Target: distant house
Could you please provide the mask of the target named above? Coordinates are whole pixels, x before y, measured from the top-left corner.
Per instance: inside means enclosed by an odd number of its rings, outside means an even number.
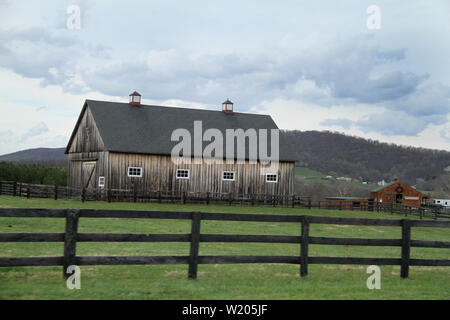
[[[450,199],[433,199],[433,204],[445,207],[446,208],[450,208]]]
[[[376,202],[381,203],[400,203],[411,206],[415,206],[417,207],[424,203],[428,200],[428,196],[424,194],[412,187],[401,182],[396,179],[393,181],[377,188],[371,191],[371,196]]]
[[[348,177],[337,177],[336,180],[341,181],[345,181],[349,182],[352,181],[352,178]]]
[[[178,129],[187,130],[194,138],[197,133],[194,123],[200,121],[204,132],[209,129],[214,129],[225,136],[226,129],[266,129],[279,129],[269,115],[234,112],[232,102],[228,100],[222,104],[222,110],[202,110],[141,104],[140,93],[132,92],[129,103],[86,100],[80,114],[65,151],[69,156],[69,165],[68,182],[69,187],[94,191],[104,191],[110,189],[166,192],[176,194],[183,192],[212,192],[216,193],[290,195],[294,193],[294,163],[296,158],[280,131],[279,148],[279,162],[276,170],[266,169],[259,156],[256,162],[249,162],[248,152],[240,162],[235,159],[228,162],[206,164],[188,163],[175,163],[171,157],[173,149],[179,142],[172,140],[173,132]],[[203,140],[200,144],[201,150],[210,143]],[[268,154],[271,149],[271,139],[268,139]],[[247,149],[250,142],[245,142]],[[204,137],[203,132],[199,134]]]

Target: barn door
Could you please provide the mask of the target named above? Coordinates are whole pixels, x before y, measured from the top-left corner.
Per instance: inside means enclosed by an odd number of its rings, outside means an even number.
[[[96,186],[95,181],[95,175],[96,163],[95,161],[91,161],[89,162],[83,162],[82,167],[82,178],[83,176],[82,183],[82,187],[86,189],[88,192],[94,190]]]

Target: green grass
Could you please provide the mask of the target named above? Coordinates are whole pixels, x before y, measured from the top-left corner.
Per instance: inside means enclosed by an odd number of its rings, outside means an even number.
[[[305,183],[310,184],[317,183],[326,184],[330,184],[333,183],[329,180],[321,179],[326,177],[328,175],[319,171],[305,167],[300,167],[296,166],[295,169],[295,177]]]
[[[400,266],[382,266],[381,290],[369,290],[366,286],[367,277],[366,266],[328,265],[310,265],[308,277],[299,278],[299,265],[269,264],[234,264],[228,265],[199,265],[198,280],[187,280],[187,265],[139,266],[81,266],[81,290],[69,290],[62,279],[62,267],[26,267],[0,268],[0,299],[450,299],[450,267],[411,267],[409,279],[400,279]],[[0,196],[0,207],[74,208],[154,210],[276,214],[302,214],[350,217],[374,217],[398,219],[404,217],[383,213],[263,207],[212,205],[84,202],[69,200],[28,199]],[[80,219],[79,232],[150,233],[190,233],[190,221],[155,219]],[[189,243],[78,243],[76,255],[189,255]],[[299,235],[300,225],[296,223],[275,223],[202,221],[201,233],[267,234]],[[200,255],[223,255],[232,254],[255,255],[299,255],[299,246],[294,244],[222,243],[200,243]],[[311,224],[311,236],[378,238],[401,238],[400,227],[371,227]],[[400,257],[400,247],[378,247],[310,245],[310,256]],[[40,218],[0,218],[0,232],[64,232],[64,219]],[[62,256],[63,243],[0,243],[0,257],[37,256]],[[450,241],[450,231],[443,228],[412,228],[412,239],[437,240]],[[411,258],[449,259],[450,249],[412,248]]]
[[[317,178],[324,177],[327,175],[323,173],[316,170],[305,167],[300,167],[296,166],[295,169],[295,174],[296,176],[309,178],[310,177],[315,177]]]

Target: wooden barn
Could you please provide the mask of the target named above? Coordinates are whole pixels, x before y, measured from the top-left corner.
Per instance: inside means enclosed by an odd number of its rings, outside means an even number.
[[[226,135],[226,129],[267,129],[279,129],[270,116],[266,115],[234,112],[232,102],[228,100],[222,104],[222,110],[204,110],[141,104],[141,97],[136,91],[130,95],[130,103],[86,100],[80,114],[65,151],[69,158],[68,186],[72,188],[84,189],[88,191],[123,190],[158,191],[176,194],[183,192],[204,192],[245,194],[290,195],[294,193],[294,168],[295,156],[284,139],[281,131],[279,135],[279,163],[273,171],[262,163],[258,155],[258,161],[249,161],[248,152],[242,161],[208,163],[176,163],[171,156],[174,147],[178,142],[171,139],[175,129],[185,129],[194,136],[198,134],[193,123],[201,121],[203,133],[212,128]],[[211,142],[203,141],[201,147],[205,148]],[[271,139],[267,139],[269,144],[266,150],[271,150]],[[250,142],[245,139],[246,149]]]
[[[383,186],[381,186],[371,192],[371,197],[374,201],[382,204],[385,203],[401,203],[405,205],[418,207],[422,204],[425,204],[428,200],[428,196],[406,184],[394,179],[395,180]]]

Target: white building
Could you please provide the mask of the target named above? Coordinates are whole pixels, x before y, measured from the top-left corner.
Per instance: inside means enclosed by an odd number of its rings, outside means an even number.
[[[434,199],[433,202],[433,204],[440,205],[447,208],[450,208],[450,199]]]

